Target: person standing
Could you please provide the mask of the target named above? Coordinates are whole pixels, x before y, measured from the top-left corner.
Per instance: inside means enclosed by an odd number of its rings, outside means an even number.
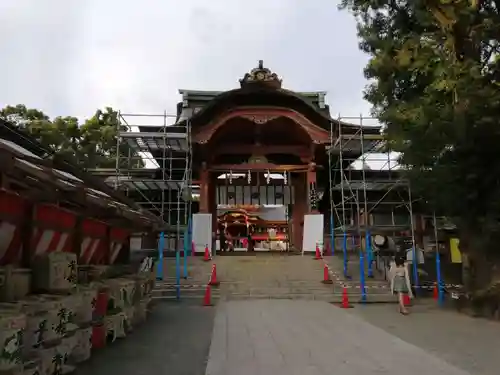
[[[405,262],[405,258],[399,255],[397,255],[394,262],[391,266],[390,274],[391,276],[391,293],[398,293],[398,302],[399,312],[404,315],[408,315],[410,313],[405,305],[404,300],[405,295],[408,295],[411,299],[413,296],[408,270]]]

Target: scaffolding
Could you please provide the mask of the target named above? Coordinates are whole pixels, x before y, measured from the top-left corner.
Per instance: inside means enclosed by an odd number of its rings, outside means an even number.
[[[371,239],[373,235],[379,234],[392,237],[407,249],[412,249],[412,256],[415,260],[415,239],[411,190],[409,182],[404,178],[397,157],[397,153],[391,152],[388,143],[384,140],[381,127],[374,118],[360,116],[354,117],[339,117],[331,123],[328,153],[329,166],[330,238],[332,251],[342,250],[344,258],[344,273],[347,277],[347,260],[352,253],[359,254],[361,263],[366,255],[368,262],[368,276],[371,276],[371,265],[375,261],[371,247]]]
[[[160,217],[164,224],[159,230],[164,231],[165,241],[165,250],[183,250],[183,237],[185,237],[192,211],[192,154],[191,129],[189,120],[176,124],[177,117],[173,115],[168,115],[166,111],[162,114],[155,115],[143,114],[131,114],[119,113],[119,134],[116,147],[118,149],[114,174],[105,180],[111,185],[136,201],[142,208],[151,212]]]

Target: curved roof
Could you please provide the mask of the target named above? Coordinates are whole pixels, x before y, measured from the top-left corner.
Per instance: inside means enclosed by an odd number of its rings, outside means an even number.
[[[292,109],[304,116],[317,126],[329,131],[332,123],[343,128],[346,133],[359,131],[360,125],[351,124],[334,119],[330,115],[328,106],[317,107],[306,99],[304,95],[282,88],[282,80],[274,73],[263,65],[263,61],[261,59],[258,66],[245,75],[240,81],[240,88],[220,93],[211,92],[207,99],[209,99],[208,103],[204,100],[206,104],[197,111],[193,108],[184,108],[178,113],[182,123],[190,119],[192,128],[202,126],[224,111],[230,108],[246,106],[268,106]],[[380,128],[372,129],[365,127],[366,133],[379,134]],[[179,107],[184,106],[181,102]],[[185,112],[183,116],[180,112]]]
[[[318,110],[294,92],[288,90],[266,86],[256,86],[250,87],[245,87],[224,92],[218,95],[199,111],[190,118],[192,128],[203,125],[210,121],[217,114],[232,107],[243,106],[269,106],[289,108],[294,110],[302,114],[316,124],[325,129],[330,129],[330,122],[334,120],[327,114]]]

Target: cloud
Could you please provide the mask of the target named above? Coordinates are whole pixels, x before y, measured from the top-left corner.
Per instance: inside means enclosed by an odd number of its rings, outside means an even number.
[[[369,106],[362,98],[362,90],[366,83],[362,71],[367,59],[358,49],[354,19],[349,13],[338,11],[336,3],[330,0],[188,0],[87,0],[83,1],[49,0],[1,0],[0,5],[0,43],[2,47],[0,105],[21,103],[44,110],[51,115],[89,116],[99,107],[109,105],[127,112],[152,113],[174,112],[176,103],[181,99],[177,89],[225,90],[237,87],[239,79],[263,58],[265,65],[283,77],[284,87],[298,91],[326,90],[333,114],[340,113],[356,117],[361,112],[368,113]]]

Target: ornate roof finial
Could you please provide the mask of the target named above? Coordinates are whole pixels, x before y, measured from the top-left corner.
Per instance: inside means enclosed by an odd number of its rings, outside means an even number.
[[[271,70],[265,67],[264,69],[263,60],[259,60],[257,68],[252,69],[250,73],[246,73],[244,77],[240,80],[240,84],[242,88],[248,85],[253,84],[253,85],[258,84],[278,89],[281,88],[282,81],[278,78],[276,73],[271,72]]]

